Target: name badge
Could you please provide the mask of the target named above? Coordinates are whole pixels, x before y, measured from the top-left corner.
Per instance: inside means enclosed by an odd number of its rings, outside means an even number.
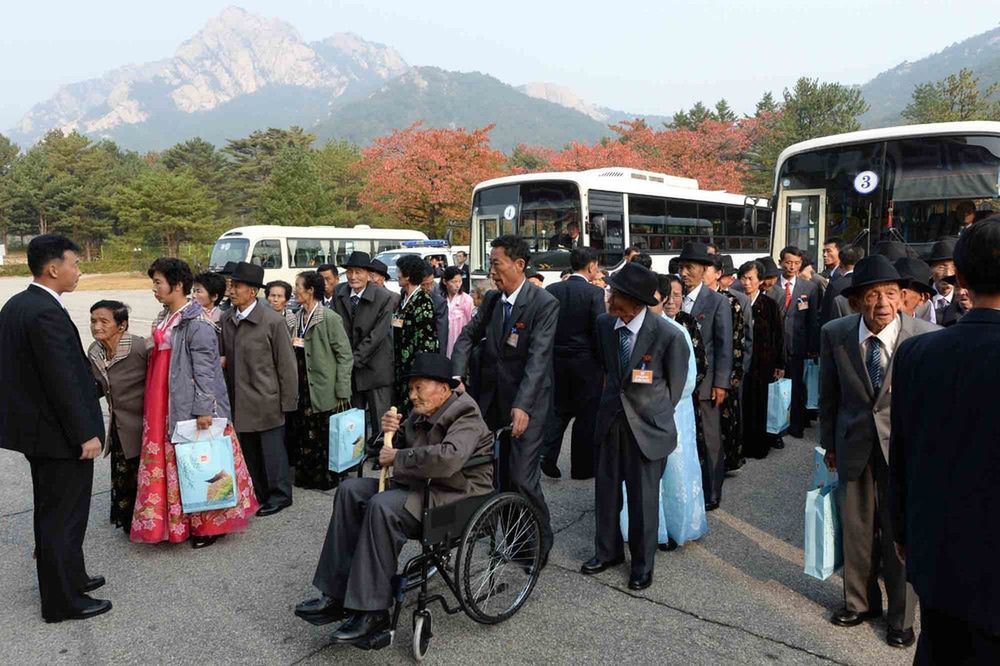
[[[293,347],[300,348],[304,348],[304,339],[301,337],[294,337],[292,340]]]
[[[391,322],[392,327],[397,328],[402,328],[404,323],[403,319],[398,317],[394,317]]]
[[[797,306],[798,311],[804,311],[809,309],[809,305],[808,301],[800,301]]]
[[[653,370],[637,369],[633,369],[632,374],[632,383],[637,384],[652,384],[653,380]]]
[[[506,341],[506,345],[516,348],[518,344],[518,333],[514,332],[511,332]]]

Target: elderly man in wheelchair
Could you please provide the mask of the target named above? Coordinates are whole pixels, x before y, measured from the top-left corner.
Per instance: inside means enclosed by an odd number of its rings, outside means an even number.
[[[421,591],[414,619],[415,635],[419,633],[418,612],[427,615],[426,636],[418,636],[425,651],[430,636],[428,602],[439,601],[450,614],[461,609],[479,622],[498,622],[515,613],[530,592],[538,573],[538,523],[530,506],[520,496],[493,490],[495,438],[483,420],[474,399],[456,391],[450,362],[444,355],[427,353],[416,356],[408,379],[413,411],[404,422],[392,411],[381,419],[383,433],[393,433],[393,448],[383,446],[378,452],[379,465],[394,472],[383,493],[376,478],[351,478],[339,486],[313,585],[323,594],[297,605],[295,615],[318,626],[347,618],[333,636],[333,641],[367,647],[385,647],[372,638],[384,634],[390,642],[405,592],[419,586]],[[461,605],[451,609],[440,595],[427,596],[427,581],[433,569],[438,571]],[[396,575],[399,553],[408,539],[421,539],[423,553],[407,563],[402,575]],[[506,563],[526,574],[529,585],[512,585],[509,577],[501,582]],[[445,571],[450,565],[450,550],[457,546],[460,552],[453,577]],[[519,588],[521,594],[505,607],[500,597]]]

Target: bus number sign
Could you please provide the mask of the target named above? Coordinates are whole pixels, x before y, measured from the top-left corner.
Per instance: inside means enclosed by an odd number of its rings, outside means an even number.
[[[861,194],[868,194],[874,191],[877,187],[879,182],[878,175],[873,171],[864,171],[856,175],[853,185],[856,191]]]
[[[516,213],[516,209],[514,205],[507,205],[503,212],[504,219],[509,221],[514,219]]]

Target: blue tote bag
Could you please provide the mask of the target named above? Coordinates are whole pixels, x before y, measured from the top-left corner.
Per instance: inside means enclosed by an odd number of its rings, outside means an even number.
[[[806,409],[819,409],[819,362],[814,359],[806,359],[804,369],[804,380],[806,391]]]
[[[231,508],[236,506],[237,500],[236,478],[232,439],[228,435],[174,444],[176,462],[181,499],[182,511],[186,514],[205,511]]]
[[[838,485],[834,484],[811,490],[806,495],[804,549],[804,573],[820,580],[827,580],[843,563],[842,538],[838,511],[834,495]]]
[[[363,457],[365,446],[365,419],[363,410],[355,408],[329,416],[329,456],[328,467],[330,471],[343,472],[358,464]]]
[[[838,473],[834,470],[829,470],[825,462],[825,456],[826,450],[818,446],[814,448],[813,474],[812,489],[826,487],[837,483],[838,479]]]
[[[767,420],[766,432],[770,434],[779,435],[789,427],[790,420],[791,392],[792,383],[790,379],[784,378],[771,383],[768,387]]]

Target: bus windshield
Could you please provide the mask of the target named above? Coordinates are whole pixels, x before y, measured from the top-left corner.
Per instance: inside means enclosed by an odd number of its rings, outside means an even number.
[[[244,238],[222,238],[217,240],[212,250],[209,262],[209,270],[214,271],[219,271],[223,269],[228,262],[237,262],[246,261],[248,247],[250,242]]]

